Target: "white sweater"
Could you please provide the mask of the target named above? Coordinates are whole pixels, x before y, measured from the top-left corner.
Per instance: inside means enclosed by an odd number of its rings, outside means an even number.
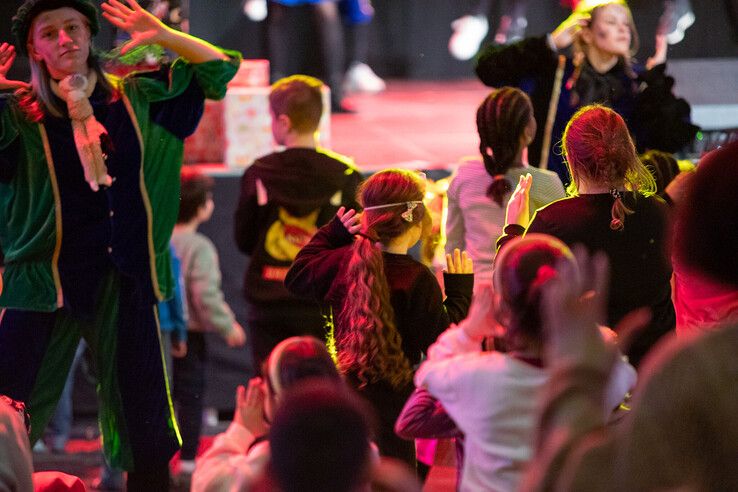
[[[474,261],[475,277],[475,285],[492,282],[492,269],[497,239],[502,233],[505,221],[506,202],[501,207],[485,194],[492,181],[481,160],[469,160],[460,164],[453,176],[447,193],[448,201],[448,211],[446,221],[446,252],[451,252],[455,247],[466,251]],[[565,197],[563,185],[555,173],[533,167],[517,167],[509,170],[505,175],[514,188],[520,176],[530,172],[533,177],[530,194],[530,213],[554,201]]]
[[[451,327],[429,348],[429,357],[420,367],[415,376],[415,385],[426,387],[431,394],[438,399],[465,436],[465,457],[460,486],[461,491],[507,492],[516,490],[525,466],[532,457],[538,413],[539,392],[549,380],[547,371],[499,352],[481,352],[481,343],[470,339],[461,327]],[[617,366],[614,376],[618,383],[608,390],[608,409],[615,408],[625,394],[635,383],[635,370],[625,362],[625,367]]]
[[[215,439],[213,444],[196,462],[196,468],[192,478],[191,492],[224,492],[249,490],[262,479],[270,458],[269,445],[268,441],[263,441],[248,449],[257,437],[240,424],[232,422],[224,433],[219,434]]]

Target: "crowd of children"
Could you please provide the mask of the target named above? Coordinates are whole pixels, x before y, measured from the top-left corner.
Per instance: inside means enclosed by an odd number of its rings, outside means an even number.
[[[432,229],[424,174],[392,168],[364,177],[349,159],[318,147],[316,133],[323,110],[320,80],[300,75],[277,80],[269,95],[273,139],[285,149],[257,159],[243,174],[234,223],[235,243],[251,259],[243,280],[248,312],[244,330],[223,298],[218,254],[212,242],[197,230],[213,213],[212,178],[181,169],[182,140],[195,129],[205,97],[222,98],[239,56],[167,27],[133,0],[104,2],[103,17],[132,37],[128,48],[155,42],[183,57],[160,70],[113,80],[103,72],[89,48],[99,25],[96,8],[89,0],[26,0],[13,21],[19,49],[29,54],[34,73],[30,84],[6,80],[15,49],[0,44],[0,88],[16,91],[0,101],[0,238],[5,264],[0,293],[0,490],[75,490],[83,484],[66,474],[32,474],[31,443],[41,436],[62,392],[81,337],[86,341],[97,374],[103,449],[109,466],[127,471],[127,490],[168,490],[171,455],[181,446],[180,468],[194,491],[420,491],[417,438],[456,439],[458,491],[564,490],[737,490],[738,394],[735,388],[738,341],[738,208],[732,196],[738,185],[738,142],[707,154],[695,169],[682,172],[670,152],[695,134],[683,102],[671,96],[658,53],[645,73],[629,64],[634,31],[628,8],[623,1],[601,2],[544,38],[485,49],[476,70],[485,83],[524,86],[494,88],[478,107],[479,156],[456,167],[448,192],[446,264],[442,283],[411,251]],[[249,343],[256,366],[254,378],[237,389],[234,420],[199,457],[207,330],[219,333],[232,348]],[[537,145],[543,167],[556,160],[544,135],[551,132],[562,141],[563,159],[553,173],[530,165],[527,148]],[[574,43],[575,58],[557,62],[556,52]],[[188,333],[162,337],[163,328],[177,325]],[[181,298],[163,304],[180,282]],[[551,93],[551,76],[565,85]],[[172,357],[170,381],[164,362]]]

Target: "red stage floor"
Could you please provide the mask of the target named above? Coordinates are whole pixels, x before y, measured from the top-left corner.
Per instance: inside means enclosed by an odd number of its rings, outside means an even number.
[[[375,95],[354,95],[348,99],[358,110],[356,114],[335,114],[332,119],[331,139],[333,150],[353,157],[360,168],[366,171],[398,166],[429,169],[446,168],[463,156],[478,153],[478,138],[476,133],[475,118],[476,109],[489,90],[476,80],[463,81],[425,82],[389,82],[387,92]]]

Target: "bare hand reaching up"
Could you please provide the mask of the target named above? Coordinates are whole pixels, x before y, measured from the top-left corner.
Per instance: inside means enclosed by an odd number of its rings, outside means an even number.
[[[14,46],[4,42],[0,46],[0,90],[12,90],[29,86],[29,84],[21,81],[11,80],[7,78],[7,74],[12,66],[16,56],[16,54]]]
[[[236,394],[236,406],[234,416],[234,421],[248,430],[255,436],[260,436],[266,433],[268,425],[264,417],[264,401],[266,397],[263,386],[263,380],[259,377],[255,377],[250,380],[247,388],[242,385],[238,386]]]
[[[167,28],[156,16],[144,9],[134,0],[126,0],[127,5],[117,0],[109,0],[101,4],[103,11],[102,16],[116,27],[130,34],[131,40],[122,47],[121,54],[124,54],[133,48],[141,45],[154,44],[160,43],[162,35],[166,32]]]
[[[606,343],[598,327],[605,320],[608,295],[609,269],[607,257],[601,252],[590,256],[584,247],[577,245],[572,249],[577,262],[573,262],[568,258],[562,258],[556,265],[557,275],[543,287],[543,321],[549,340],[547,344],[548,358],[554,367],[584,366],[607,372],[615,361],[615,347]]]
[[[530,173],[521,176],[515,189],[509,199],[506,211],[506,224],[518,224],[527,229],[530,218],[530,190],[532,183],[532,177]]]
[[[361,216],[354,209],[350,209],[346,211],[345,207],[341,206],[337,211],[336,215],[350,234],[356,234],[360,231],[361,227]]]
[[[453,254],[446,254],[447,268],[447,273],[452,274],[469,274],[473,273],[473,260],[467,255],[466,251],[461,252],[457,247],[453,252]]]

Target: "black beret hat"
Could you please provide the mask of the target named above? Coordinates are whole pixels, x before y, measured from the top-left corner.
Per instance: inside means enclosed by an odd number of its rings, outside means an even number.
[[[43,12],[66,7],[72,8],[83,14],[88,20],[91,33],[94,36],[99,30],[100,25],[98,17],[98,10],[94,3],[88,0],[26,0],[19,8],[12,20],[12,32],[16,40],[16,47],[22,54],[27,54],[27,41],[31,25],[36,16]]]

